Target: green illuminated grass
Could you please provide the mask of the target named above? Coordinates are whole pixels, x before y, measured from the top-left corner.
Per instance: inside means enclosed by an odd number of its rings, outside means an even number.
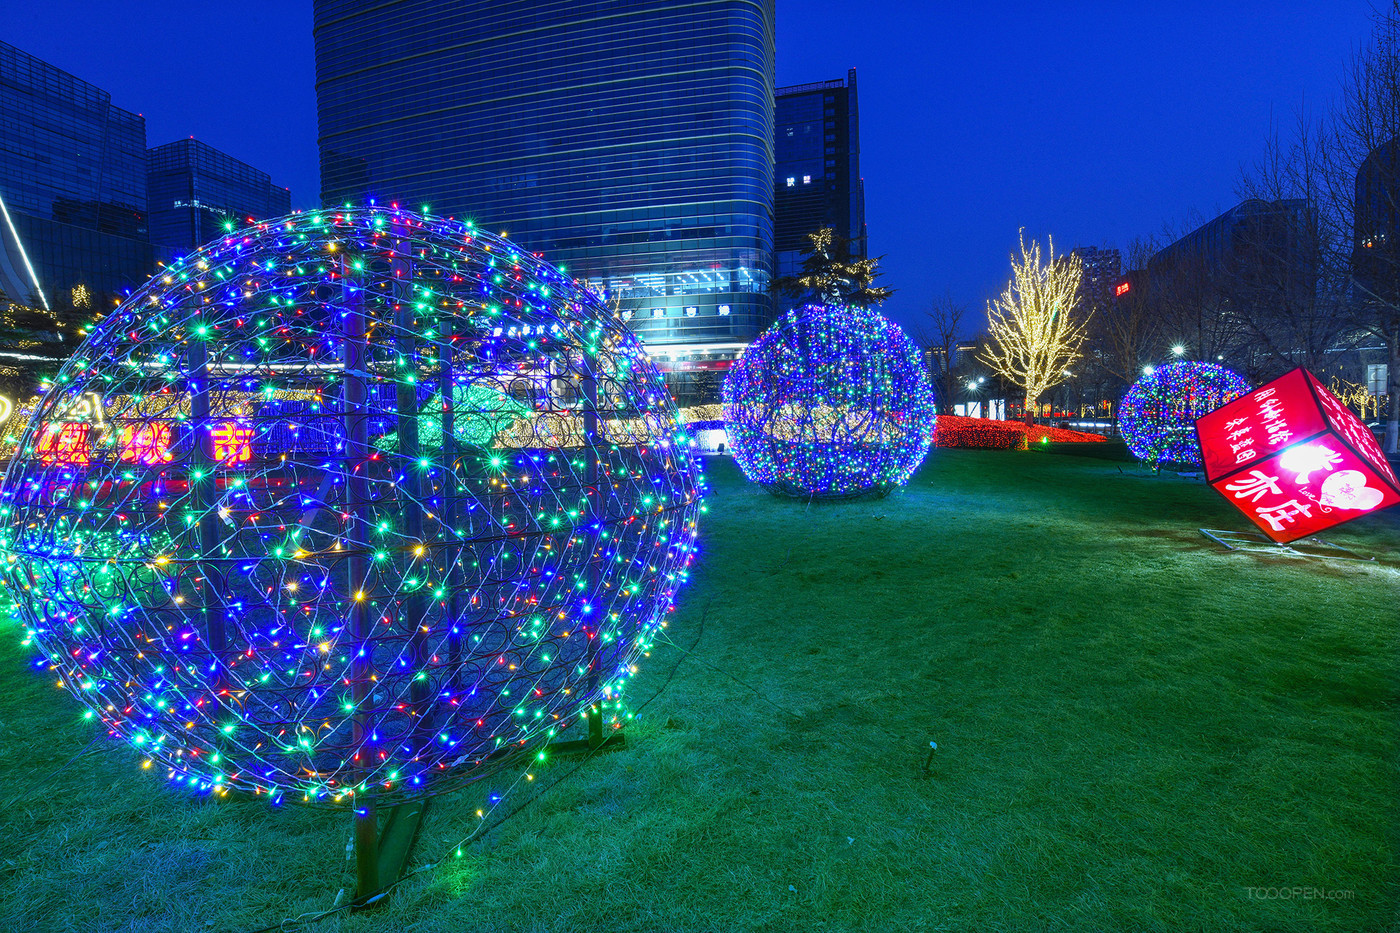
[[[774,498],[744,483],[728,460],[713,462],[703,554],[669,635],[695,652],[629,730],[627,751],[541,766],[527,792],[564,782],[437,870],[408,880],[380,911],[308,924],[316,931],[939,931],[1386,931],[1400,926],[1400,660],[1396,650],[1400,515],[1373,516],[1328,536],[1386,560],[1371,567],[1225,553],[1199,534],[1198,527],[1243,528],[1243,519],[1199,482],[1101,460],[1031,453],[938,450],[907,491],[881,501],[809,506]],[[345,817],[245,802],[190,801],[138,767],[138,756],[108,742],[49,777],[94,735],[72,701],[28,669],[12,639],[0,645],[0,820],[0,914],[7,930],[246,931],[329,906],[350,880]],[[435,802],[415,853],[417,865],[434,860],[475,823],[484,788]],[[638,703],[662,685],[683,652],[659,645],[632,686]],[[1288,898],[1251,898],[1249,888],[1307,888]],[[931,740],[939,743],[928,778],[921,771]]]

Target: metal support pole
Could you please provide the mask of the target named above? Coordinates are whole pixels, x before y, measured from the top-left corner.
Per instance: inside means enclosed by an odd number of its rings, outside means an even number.
[[[356,749],[357,779],[368,772],[373,763],[362,760],[372,739],[373,726],[368,709],[372,701],[372,660],[368,637],[371,630],[369,596],[365,591],[369,567],[369,529],[372,523],[367,472],[369,459],[367,387],[367,352],[364,296],[360,279],[347,256],[341,262],[344,347],[344,372],[343,411],[346,446],[345,458],[346,502],[347,593],[351,642],[355,654],[351,668],[351,691],[355,709],[353,720],[353,739]],[[355,903],[362,904],[379,889],[377,810],[373,792],[366,784],[356,794],[354,843],[356,867]]]
[[[190,374],[191,412],[195,441],[191,456],[190,495],[191,508],[195,515],[199,562],[202,578],[198,582],[198,605],[204,617],[204,637],[215,667],[213,680],[216,702],[223,704],[221,697],[226,688],[225,656],[227,651],[225,585],[217,563],[221,555],[218,521],[215,504],[218,500],[216,469],[218,462],[213,455],[208,348],[203,339],[196,336],[190,338],[187,363]]]
[[[588,503],[586,524],[589,548],[585,570],[586,591],[591,599],[596,596],[598,588],[603,511],[601,504],[599,453],[598,387],[595,372],[596,360],[589,360],[588,348],[584,347],[581,356],[583,370],[582,391],[584,407],[582,420],[585,467],[584,483]],[[590,749],[598,749],[604,743],[602,700],[598,697],[590,707],[588,719],[588,741]],[[600,681],[598,666],[598,625],[595,621],[588,644],[588,686],[590,694],[596,695]],[[600,616],[595,612],[595,620]]]
[[[459,508],[455,411],[455,348],[451,342],[452,335],[440,334],[439,359],[439,390],[442,400],[441,420],[442,446],[439,467],[443,471],[442,490],[442,524],[454,545],[444,550],[447,567],[447,600],[445,612],[449,627],[448,640],[448,680],[454,689],[460,684],[461,636],[459,631],[463,609],[460,595],[462,554],[461,542],[458,534]]]

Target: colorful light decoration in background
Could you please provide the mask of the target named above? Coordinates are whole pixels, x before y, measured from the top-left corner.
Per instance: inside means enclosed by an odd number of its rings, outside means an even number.
[[[1210,413],[1196,422],[1207,482],[1273,540],[1282,543],[1293,541],[1400,502],[1400,484],[1370,429],[1310,373],[1299,368]]]
[[[0,495],[0,536],[8,584],[43,669],[174,780],[206,792],[246,791],[279,799],[348,803],[363,792],[388,801],[446,790],[529,753],[588,714],[619,723],[621,689],[669,611],[694,555],[701,480],[673,402],[638,341],[595,298],[535,256],[469,225],[394,208],[300,213],[232,233],[171,266],[106,318],[62,370],[28,422]]]
[[[1183,361],[1166,364],[1156,368],[1134,384],[1123,399],[1119,411],[1119,428],[1130,450],[1138,458],[1156,467],[1164,464],[1201,465],[1200,451],[1194,425],[1197,419],[1250,391],[1249,383],[1237,373],[1213,363]]]
[[[841,498],[868,494],[883,495],[905,484],[925,458],[935,434],[934,399],[917,348],[898,326],[873,310],[851,307],[811,305],[788,313],[759,337],[732,367],[723,384],[723,412],[733,456],[749,479],[775,492],[805,498]]]

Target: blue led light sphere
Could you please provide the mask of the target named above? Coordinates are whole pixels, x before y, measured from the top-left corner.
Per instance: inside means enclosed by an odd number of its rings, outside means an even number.
[[[1249,392],[1251,387],[1244,377],[1226,368],[1212,363],[1182,361],[1160,366],[1136,382],[1121,401],[1119,412],[1119,428],[1131,452],[1140,459],[1155,466],[1166,463],[1199,466],[1202,461],[1194,424],[1196,419]]]
[[[347,805],[366,792],[384,801],[440,792],[527,756],[586,715],[620,723],[619,692],[670,610],[693,555],[701,482],[672,398],[637,340],[594,296],[533,254],[466,224],[397,209],[363,208],[296,214],[231,233],[169,266],[104,319],[61,371],[21,436],[0,491],[0,557],[40,669],[86,704],[89,716],[138,747],[148,766],[195,790]]]
[[[925,458],[933,440],[936,423],[934,398],[917,348],[900,327],[873,310],[854,307],[811,305],[789,312],[750,345],[730,371],[723,384],[723,412],[733,456],[748,478],[774,492],[802,498],[842,498],[885,494],[906,483]]]

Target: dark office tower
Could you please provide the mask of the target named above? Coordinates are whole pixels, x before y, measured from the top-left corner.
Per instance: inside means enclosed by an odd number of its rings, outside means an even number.
[[[522,244],[614,297],[653,353],[685,368],[717,367],[759,333],[771,319],[772,192],[774,0],[402,0],[314,0],[314,17],[323,202],[332,204],[369,197],[475,221]]]
[[[807,234],[827,225],[839,235],[851,241],[851,253],[864,258],[867,254],[863,183],[859,163],[859,130],[855,68],[845,78],[777,89],[775,97],[775,157],[774,232],[777,275],[796,275],[808,247]]]
[[[111,306],[111,299],[142,283],[155,269],[156,252],[148,240],[146,222],[146,146],[144,117],[112,105],[109,93],[0,41],[0,203],[0,310],[12,304],[38,309],[86,309]]]
[[[1355,182],[1354,238],[1352,261],[1358,302],[1393,306],[1400,302],[1400,137],[1373,149],[1359,168]]]
[[[290,211],[290,195],[288,189],[273,184],[268,174],[191,137],[153,148],[147,154],[147,191],[151,242],[182,252],[193,250],[226,231],[227,225],[242,226],[248,221],[282,216]]]

